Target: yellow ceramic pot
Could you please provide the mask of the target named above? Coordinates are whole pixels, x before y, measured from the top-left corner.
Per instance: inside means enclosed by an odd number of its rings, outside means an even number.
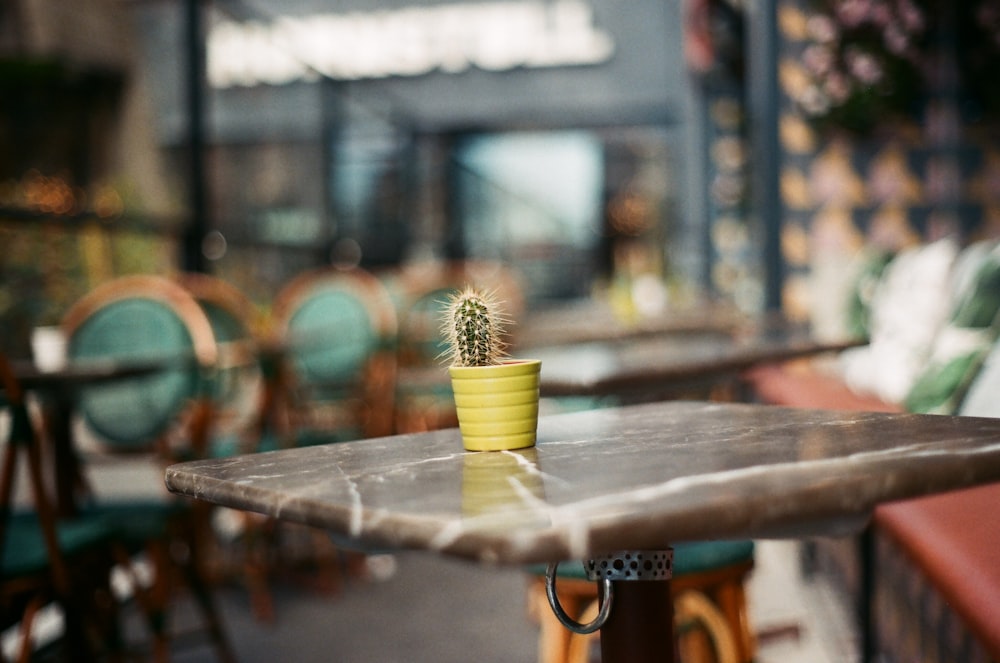
[[[449,366],[459,424],[465,449],[472,451],[494,451],[526,448],[535,445],[538,414],[540,360],[507,360],[496,366],[474,367]]]

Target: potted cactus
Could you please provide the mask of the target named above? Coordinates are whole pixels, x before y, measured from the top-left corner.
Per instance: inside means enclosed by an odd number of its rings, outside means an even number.
[[[445,355],[450,361],[449,369],[464,448],[471,451],[510,450],[530,447],[535,444],[538,412],[540,361],[509,359],[503,337],[505,326],[509,323],[492,293],[467,287],[449,297],[442,329],[447,345]]]

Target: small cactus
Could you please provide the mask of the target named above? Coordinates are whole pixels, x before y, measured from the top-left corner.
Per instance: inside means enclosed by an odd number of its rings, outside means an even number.
[[[506,356],[503,335],[507,322],[493,293],[467,286],[462,290],[452,295],[448,300],[446,313],[442,328],[443,334],[449,348],[442,354],[448,358],[453,366],[487,366],[496,365]]]

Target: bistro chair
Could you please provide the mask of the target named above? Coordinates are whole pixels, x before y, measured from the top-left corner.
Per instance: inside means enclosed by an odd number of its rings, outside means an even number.
[[[58,519],[44,485],[40,440],[25,404],[23,392],[7,359],[0,354],[0,412],[5,414],[8,434],[3,446],[0,462],[0,631],[19,626],[20,644],[14,661],[27,663],[35,653],[33,631],[39,611],[49,604],[59,605],[64,617],[63,637],[52,646],[62,649],[59,659],[96,660],[101,654],[112,660],[121,654],[116,612],[109,585],[113,561],[110,545],[113,531],[102,518],[83,517],[70,520]],[[28,479],[27,503],[15,503],[16,481]],[[18,465],[22,456],[27,466],[22,470]]]
[[[398,311],[399,325],[398,359],[399,371],[396,399],[396,431],[402,433],[423,431],[458,426],[450,380],[441,359],[447,348],[441,333],[443,315],[449,296],[458,289],[471,285],[495,292],[498,300],[502,302],[507,317],[516,323],[524,309],[523,295],[516,272],[499,262],[471,261],[431,262],[405,266],[390,276],[388,282]],[[511,323],[506,340],[509,346],[516,344],[516,324]]]
[[[284,352],[277,410],[282,415],[286,446],[386,435],[392,433],[393,395],[396,368],[394,351],[397,329],[395,309],[386,289],[375,276],[358,268],[347,270],[325,268],[301,274],[281,289],[273,306],[273,344]]]
[[[279,292],[272,306],[271,337],[266,343],[274,364],[269,372],[269,397],[261,445],[266,448],[301,446],[392,434],[394,405],[396,317],[388,292],[376,277],[363,269],[320,268],[302,273],[287,283]],[[262,559],[267,568],[258,568],[255,579],[258,590],[264,585],[263,576],[280,567],[287,571],[306,566],[310,584],[330,593],[338,590],[346,573],[361,575],[366,556],[339,549],[325,532],[268,519],[255,530],[258,561]],[[270,618],[266,594],[258,593],[255,608],[258,618]]]
[[[265,370],[269,367],[270,355],[260,344],[257,326],[258,313],[252,301],[239,289],[224,279],[202,273],[182,273],[173,278],[194,297],[209,320],[217,348],[218,357],[215,369],[209,373],[203,387],[205,396],[212,402],[212,420],[206,452],[209,456],[220,457],[259,451],[261,419],[265,394]]]
[[[206,456],[212,416],[212,403],[205,393],[217,362],[217,347],[210,321],[198,303],[184,288],[163,276],[138,275],[118,278],[95,288],[72,306],[63,319],[69,360],[163,361],[164,369],[150,376],[84,389],[79,398],[78,443],[90,451],[86,465],[91,475],[79,500],[82,513],[102,516],[114,525],[119,563],[132,573],[134,597],[147,616],[152,635],[153,656],[159,661],[168,660],[172,635],[168,617],[178,581],[187,585],[202,612],[205,627],[221,662],[235,661],[214,605],[204,573],[203,550],[207,511],[191,502],[167,495],[162,482],[163,465],[179,460]],[[144,552],[154,573],[149,587],[140,581],[134,561]],[[113,490],[99,475],[118,469],[128,484]],[[154,492],[143,475],[156,479]]]
[[[674,595],[675,625],[683,660],[687,663],[750,663],[754,658],[755,638],[750,626],[744,584],[754,565],[754,543],[749,540],[681,543],[674,546],[674,565],[671,585]],[[529,589],[529,613],[540,623],[539,663],[586,663],[596,634],[580,635],[567,630],[555,616],[546,596],[544,568],[533,568]],[[587,579],[581,562],[559,564],[556,587],[561,605],[567,614],[581,623],[587,623],[597,615],[597,584]]]
[[[259,339],[258,313],[252,301],[237,287],[218,277],[201,273],[182,273],[173,278],[199,302],[211,325],[219,353],[216,370],[212,371],[204,386],[205,397],[212,402],[213,415],[207,443],[207,456],[218,457],[268,450],[277,446],[275,436],[266,434],[273,395],[270,388],[277,370],[278,354]],[[211,554],[204,556],[213,563],[209,574],[214,578],[230,578],[236,573],[248,592],[253,613],[260,621],[272,621],[274,614],[273,601],[266,579],[274,521],[253,513],[217,507],[212,510],[212,532],[206,532],[202,539],[216,545]],[[204,525],[208,519],[199,519]]]

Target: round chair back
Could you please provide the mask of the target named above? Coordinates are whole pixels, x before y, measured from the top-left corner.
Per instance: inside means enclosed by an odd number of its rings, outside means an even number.
[[[329,440],[332,432],[339,432],[347,438],[388,433],[391,429],[395,375],[396,313],[387,290],[375,276],[363,270],[320,269],[302,274],[283,288],[275,302],[273,317],[275,334],[284,351],[285,376],[282,382],[290,413],[297,419],[296,444],[309,444],[312,439]],[[310,428],[319,433],[318,437],[311,435]]]
[[[382,285],[369,273],[357,271],[323,270],[304,274],[289,284],[280,295],[275,312],[279,333],[287,347],[291,365],[299,383],[326,390],[348,387],[361,378],[371,356],[394,340],[396,327],[394,309]]]
[[[112,384],[88,387],[79,395],[78,408],[86,422],[105,444],[118,450],[146,450],[176,423],[184,410],[200,393],[202,370],[214,364],[216,350],[210,321],[191,296],[169,280],[153,276],[137,276],[117,279],[96,288],[74,305],[63,320],[68,342],[67,352],[71,361],[106,360],[138,362],[163,362],[163,369],[149,375]]]
[[[218,349],[218,364],[203,385],[205,395],[210,398],[214,408],[212,453],[226,453],[225,448],[235,443],[234,451],[248,446],[237,440],[259,423],[264,379],[264,360],[260,353],[255,330],[256,308],[245,294],[229,282],[215,276],[199,273],[183,273],[174,279],[193,296],[208,318]]]

